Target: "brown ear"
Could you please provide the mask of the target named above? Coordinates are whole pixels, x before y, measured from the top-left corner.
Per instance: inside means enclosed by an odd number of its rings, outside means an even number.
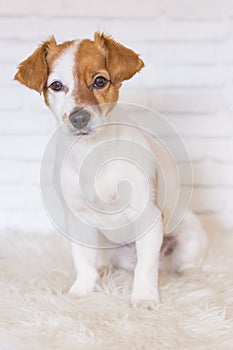
[[[110,36],[106,36],[96,31],[94,38],[95,42],[102,50],[106,57],[106,62],[107,68],[109,72],[112,83],[115,84],[119,83],[125,80],[130,79],[133,75],[141,70],[144,66],[144,62],[140,59],[138,54],[136,54],[133,50],[129,49],[113,40]]]
[[[27,86],[28,87],[37,91],[40,93],[42,92],[47,80],[48,76],[48,67],[46,59],[49,47],[56,44],[55,38],[51,36],[50,40],[49,40],[41,44],[34,52],[34,53],[25,60],[18,65],[18,71],[15,76],[14,79]]]

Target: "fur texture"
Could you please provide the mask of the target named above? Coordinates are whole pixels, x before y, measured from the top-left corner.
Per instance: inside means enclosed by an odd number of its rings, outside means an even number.
[[[69,241],[59,235],[43,236],[28,236],[17,234],[10,234],[1,237],[0,260],[1,279],[0,284],[1,303],[0,322],[0,344],[7,349],[21,350],[56,350],[60,349],[75,350],[102,350],[181,349],[232,349],[233,321],[233,255],[233,233],[220,233],[209,236],[210,247],[207,259],[201,270],[183,276],[160,274],[159,280],[162,303],[155,312],[134,309],[130,306],[129,297],[132,286],[132,273],[121,270],[110,272],[104,271],[98,285],[98,291],[79,300],[64,293],[71,285],[76,275],[71,258]]]
[[[142,219],[137,221],[137,217],[157,218],[157,223],[149,223],[147,234],[135,241],[137,261],[134,271],[134,280],[131,299],[132,305],[136,307],[140,305],[152,309],[159,304],[158,277],[160,251],[166,224],[166,219],[174,208],[175,204],[172,199],[172,194],[176,188],[176,198],[178,198],[179,188],[175,164],[167,151],[150,135],[129,126],[116,123],[107,125],[111,120],[112,102],[116,102],[122,82],[129,79],[143,68],[144,64],[138,54],[115,41],[111,37],[95,32],[94,40],[70,41],[58,45],[53,37],[39,46],[32,55],[20,64],[15,79],[28,87],[44,93],[45,101],[60,121],[68,119],[68,131],[70,136],[80,136],[80,140],[68,153],[62,168],[61,181],[58,182],[57,191],[63,203],[63,195],[76,217],[89,224],[84,229],[80,223],[74,222],[68,211],[64,208],[67,229],[70,237],[78,233],[85,236],[85,242],[93,246],[87,237],[91,237],[95,247],[99,240],[106,240],[116,244],[133,241],[135,237],[127,238],[126,233],[142,234],[145,229]],[[147,181],[142,181],[132,162],[117,162],[117,167],[112,167],[95,177],[95,191],[91,191],[91,198],[87,200],[86,192],[83,197],[84,185],[77,176],[83,161],[89,153],[107,140],[113,140],[114,158],[121,155],[121,139],[127,139],[132,145],[126,147],[129,155],[126,159],[132,159],[135,148],[135,142],[140,144],[158,160],[157,164],[145,158],[142,152],[137,152],[137,159],[144,159],[143,169],[147,169]],[[172,265],[174,270],[181,271],[195,266],[206,245],[205,233],[196,218],[192,220],[193,214],[188,213],[179,230],[179,241],[179,245],[176,239],[163,247],[163,264],[169,269]],[[75,297],[83,296],[94,290],[98,276],[98,261],[101,260],[103,266],[109,266],[111,261],[103,252],[74,244],[72,251],[78,277],[68,292]],[[127,208],[113,215],[107,215],[111,202],[117,199],[117,186],[124,178],[136,189],[132,201],[128,201],[127,192],[124,192]],[[163,189],[156,183],[155,178],[159,179],[158,163],[162,166],[165,182],[169,200],[159,207],[159,197]],[[61,139],[57,142],[54,176],[58,178],[59,160],[59,150],[63,143]],[[97,203],[101,196],[106,199],[101,204],[101,213],[88,204]],[[114,228],[109,235],[103,227]],[[96,129],[97,124],[105,127]],[[92,174],[90,167],[86,173]],[[90,184],[85,176],[85,184]],[[131,220],[132,225],[127,227]]]

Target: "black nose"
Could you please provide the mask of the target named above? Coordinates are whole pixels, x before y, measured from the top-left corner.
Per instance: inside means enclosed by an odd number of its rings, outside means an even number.
[[[77,129],[83,129],[88,123],[90,119],[90,113],[83,109],[76,111],[70,114],[69,119],[72,125]]]

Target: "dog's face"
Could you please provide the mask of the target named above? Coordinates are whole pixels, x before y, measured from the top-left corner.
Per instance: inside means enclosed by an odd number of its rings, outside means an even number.
[[[86,39],[82,40],[68,41],[62,44],[57,44],[53,36],[49,41],[44,42],[33,54],[20,64],[14,79],[44,95],[45,102],[60,121],[69,119],[71,127],[75,133],[84,135],[89,133],[93,127],[102,123],[105,119],[113,105],[118,100],[119,90],[123,81],[129,79],[145,65],[136,53],[113,40],[109,37],[99,33],[95,33],[94,41]]]

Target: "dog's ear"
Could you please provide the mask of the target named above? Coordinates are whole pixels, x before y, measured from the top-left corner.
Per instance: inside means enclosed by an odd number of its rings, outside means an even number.
[[[41,44],[34,52],[34,53],[25,60],[19,64],[17,73],[14,78],[16,80],[30,88],[42,93],[44,87],[46,83],[48,76],[48,67],[46,59],[47,54],[50,47],[56,45],[55,37],[54,39],[53,35],[49,40]]]
[[[94,38],[96,45],[101,49],[104,54],[106,58],[106,65],[109,72],[112,83],[115,84],[121,83],[122,81],[130,79],[133,75],[141,70],[144,66],[144,62],[140,59],[138,54],[136,54],[133,50],[129,49],[113,40],[110,36],[107,36],[96,31]]]

